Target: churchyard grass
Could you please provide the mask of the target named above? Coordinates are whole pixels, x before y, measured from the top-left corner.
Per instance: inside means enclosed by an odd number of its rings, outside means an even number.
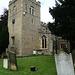
[[[18,71],[14,71],[10,70],[10,68],[6,70],[3,68],[3,61],[0,61],[0,75],[57,75],[55,64],[54,57],[52,56],[48,56],[44,57],[40,57],[30,58],[25,58],[17,59]],[[30,66],[35,66],[37,70],[34,72],[33,73],[30,69]]]
[[[17,56],[17,58],[21,58],[28,57],[32,57],[43,56],[48,56],[50,55],[39,54],[41,55],[36,55],[32,54],[34,55],[30,55],[22,56]]]

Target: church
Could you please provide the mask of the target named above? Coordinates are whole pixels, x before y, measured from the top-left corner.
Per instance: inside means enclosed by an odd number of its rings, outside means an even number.
[[[30,55],[35,53],[40,54],[52,55],[52,53],[55,49],[55,35],[51,34],[51,31],[49,31],[47,24],[40,21],[40,11],[41,3],[39,1],[33,0],[11,0],[9,3],[9,8],[8,19],[8,23],[9,39],[9,43],[8,50],[14,51],[17,55]],[[61,49],[63,46],[64,43],[64,47],[69,49],[69,47],[70,43],[66,40],[61,39],[61,37],[59,37],[57,38],[62,40],[58,40],[58,49]]]

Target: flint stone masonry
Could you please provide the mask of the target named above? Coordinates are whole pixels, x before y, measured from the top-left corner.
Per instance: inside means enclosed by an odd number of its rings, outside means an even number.
[[[74,75],[74,69],[73,65],[72,56],[71,54],[67,54],[64,52],[60,52],[59,54],[55,55],[55,59],[57,71],[57,75]]]

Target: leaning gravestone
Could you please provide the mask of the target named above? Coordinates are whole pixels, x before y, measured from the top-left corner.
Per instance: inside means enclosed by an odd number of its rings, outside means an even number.
[[[55,60],[56,64],[57,72],[58,75],[74,75],[74,70],[72,58],[71,52],[70,54],[68,54],[63,51],[62,50],[59,54],[55,55]]]
[[[9,54],[10,67],[12,71],[13,70],[16,71],[18,69],[17,66],[16,54],[14,52],[10,51]]]

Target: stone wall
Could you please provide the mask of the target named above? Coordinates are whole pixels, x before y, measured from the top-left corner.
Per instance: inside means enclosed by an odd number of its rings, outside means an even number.
[[[35,0],[17,0],[15,1],[13,0],[9,2],[9,14],[8,18],[9,16],[8,20],[8,24],[9,34],[9,38],[10,44],[9,44],[11,48],[12,45],[15,45],[16,49],[17,55],[32,54],[34,49],[36,49],[40,48],[40,44],[38,30],[40,27],[40,4],[39,0],[38,2]],[[32,5],[35,11],[35,14],[33,15],[29,13],[29,9]],[[15,23],[13,25],[12,20],[15,19]],[[15,38],[14,39],[14,44],[13,43],[13,39],[11,37]],[[32,18],[34,21],[34,23],[32,23]]]
[[[40,48],[39,45],[40,45],[39,41],[39,37],[38,30],[40,26],[40,3],[39,3],[34,0],[35,1],[31,0],[24,0],[23,5],[24,9],[23,7],[23,12],[27,13],[24,15],[23,16],[23,21],[22,26],[23,24],[22,29],[22,52],[23,56],[25,54],[33,54],[33,50],[36,49]],[[33,8],[35,12],[35,14],[30,14],[29,9],[30,7],[34,7]],[[32,20],[34,20],[34,23],[32,23]]]
[[[20,54],[20,50],[19,52],[20,48],[20,34],[21,30],[20,32],[21,20],[21,0],[16,0],[14,3],[14,0],[10,1],[12,2],[9,2],[9,12],[8,19],[8,23],[9,37],[9,44],[10,46],[15,45],[17,54]],[[12,38],[10,37],[14,37],[14,44],[12,44],[13,42]],[[15,23],[14,24],[12,23],[13,19],[15,19]]]

